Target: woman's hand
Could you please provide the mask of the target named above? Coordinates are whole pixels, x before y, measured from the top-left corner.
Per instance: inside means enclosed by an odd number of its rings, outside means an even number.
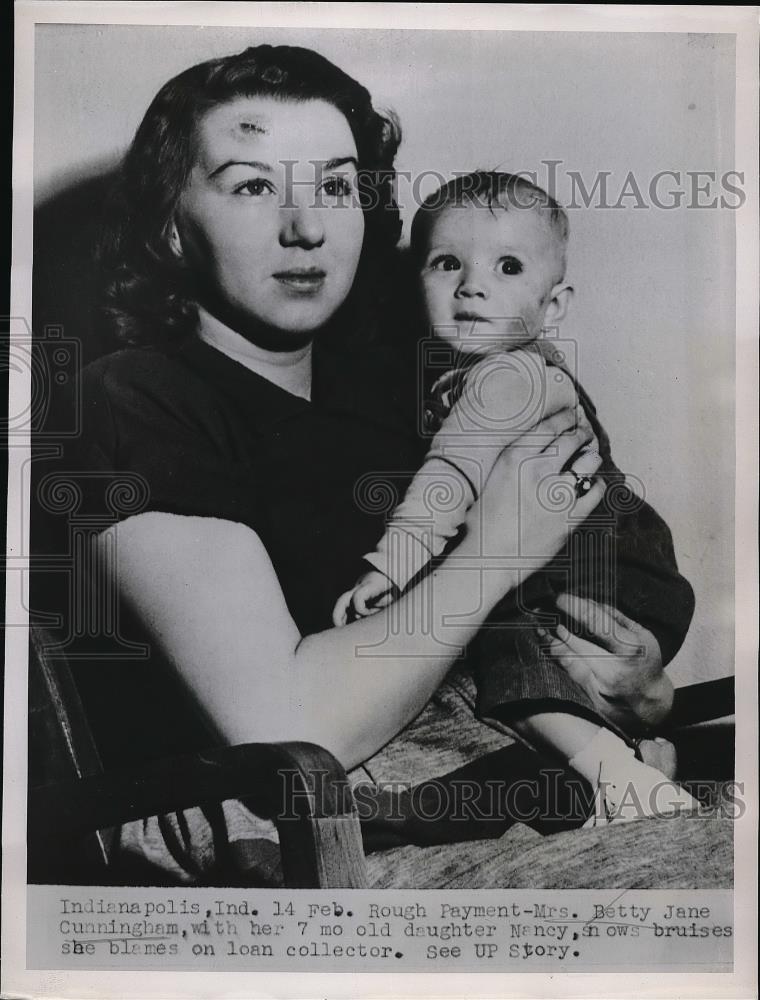
[[[659,644],[652,633],[611,606],[569,594],[561,594],[557,600],[557,608],[580,626],[585,634],[594,636],[594,642],[573,634],[562,625],[557,626],[552,637],[542,630],[548,642],[548,652],[586,692],[601,715],[625,729],[656,725],[666,717],[672,705],[673,687],[664,672]]]
[[[502,451],[493,468],[479,500],[471,507],[466,520],[468,537],[474,535],[480,540],[480,554],[485,557],[519,558],[519,568],[534,571],[546,564],[565,544],[568,534],[590,514],[602,499],[604,486],[600,481],[594,482],[588,493],[581,497],[576,496],[576,477],[569,471],[563,471],[580,449],[594,441],[593,431],[583,416],[579,423],[576,408],[567,408],[546,418]],[[583,459],[583,473],[591,476],[601,466],[601,457],[595,452],[587,452]]]

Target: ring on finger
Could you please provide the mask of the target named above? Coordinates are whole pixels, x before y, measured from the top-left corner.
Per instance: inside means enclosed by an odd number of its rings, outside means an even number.
[[[576,497],[580,498],[584,496],[592,489],[593,483],[593,477],[585,474],[580,474],[571,468],[568,470],[573,476],[575,480],[575,484],[574,488]]]

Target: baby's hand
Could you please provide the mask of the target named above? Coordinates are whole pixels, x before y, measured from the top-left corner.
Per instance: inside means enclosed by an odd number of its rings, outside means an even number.
[[[333,613],[333,623],[337,627],[347,624],[349,617],[366,617],[376,613],[393,602],[395,588],[391,581],[382,573],[376,570],[371,570],[361,576],[353,589],[346,592],[337,600]]]

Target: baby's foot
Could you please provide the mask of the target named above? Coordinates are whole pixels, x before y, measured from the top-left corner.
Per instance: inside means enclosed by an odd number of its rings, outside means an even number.
[[[673,815],[679,812],[696,810],[699,805],[693,797],[664,773],[630,756],[626,761],[617,759],[613,762],[602,761],[596,786],[593,811],[583,826],[587,827],[616,822],[628,822],[647,817]]]
[[[675,783],[670,775],[675,772],[675,752],[667,741],[647,741],[647,746],[641,748],[650,761],[657,761],[659,767],[637,760],[631,747],[609,730],[601,727],[592,740],[569,761],[570,765],[589,782],[594,790],[594,800],[592,813],[584,825],[591,826],[613,822],[625,822],[658,815],[672,815],[683,810],[698,809],[698,803],[682,788]]]

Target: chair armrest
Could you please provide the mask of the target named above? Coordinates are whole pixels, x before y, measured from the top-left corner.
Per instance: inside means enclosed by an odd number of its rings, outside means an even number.
[[[108,772],[30,789],[28,801],[29,868],[50,868],[51,841],[40,836],[41,831],[52,830],[62,854],[71,842],[95,831],[152,815],[177,811],[193,806],[233,798],[247,798],[258,814],[275,820],[280,838],[284,876],[287,885],[302,887],[347,887],[367,884],[359,824],[345,771],[337,760],[325,749],[308,743],[244,744],[158,761],[139,768]]]
[[[672,730],[705,721],[718,719],[732,715],[735,711],[735,679],[733,675],[720,679],[688,685],[676,689],[672,709],[662,728]]]

